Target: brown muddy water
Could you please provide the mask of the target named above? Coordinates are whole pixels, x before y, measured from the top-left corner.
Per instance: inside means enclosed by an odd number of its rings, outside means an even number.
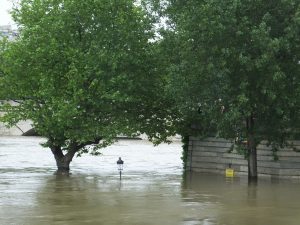
[[[257,185],[248,185],[247,178],[239,178],[227,179],[221,176],[192,173],[183,174],[180,157],[181,153],[181,143],[177,142],[170,145],[165,144],[155,147],[145,141],[123,140],[104,150],[101,156],[95,157],[87,155],[73,160],[71,167],[72,173],[69,177],[57,177],[53,175],[55,171],[55,163],[50,151],[41,147],[39,143],[43,142],[42,138],[22,137],[0,137],[0,225],[7,225],[103,225],[169,225],[300,225],[300,181],[260,179]],[[119,179],[116,162],[119,156],[125,161],[122,182]]]

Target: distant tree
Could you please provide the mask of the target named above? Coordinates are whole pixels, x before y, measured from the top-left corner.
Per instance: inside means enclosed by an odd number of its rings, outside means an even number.
[[[0,110],[5,113],[1,120],[11,126],[22,120],[31,120],[34,128],[42,136],[47,137],[47,142],[43,145],[50,148],[55,157],[59,173],[67,173],[74,155],[89,152],[95,155],[99,154],[99,148],[112,144],[118,134],[122,134],[130,136],[145,132],[152,141],[163,141],[174,132],[171,124],[172,116],[168,111],[169,101],[164,97],[163,90],[164,83],[158,68],[160,64],[156,44],[152,41],[154,34],[152,26],[153,20],[142,7],[137,5],[134,0],[87,0],[83,1],[69,0],[22,0],[19,5],[13,11],[13,16],[19,27],[19,38],[11,42],[2,42],[0,69],[3,73],[0,82],[1,100],[18,102],[15,104],[8,104],[3,101]],[[86,146],[93,145],[93,148]]]
[[[248,160],[249,177],[257,178],[257,167],[256,146],[263,140],[267,140],[275,148],[284,145],[288,139],[295,138],[300,126],[300,1],[296,0],[287,1],[279,0],[272,1],[228,0],[192,0],[188,1],[178,0],[170,0],[168,1],[160,1],[160,5],[165,4],[168,28],[162,33],[165,49],[169,49],[169,81],[168,90],[177,102],[178,109],[186,117],[188,122],[195,120],[199,126],[199,132],[203,135],[209,135],[212,131],[219,137],[235,139],[239,145],[243,146]]]

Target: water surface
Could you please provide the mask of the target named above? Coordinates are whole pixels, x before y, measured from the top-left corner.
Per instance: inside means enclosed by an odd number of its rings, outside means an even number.
[[[40,138],[24,137],[0,137],[0,225],[72,225],[93,224],[164,225],[251,225],[300,225],[300,185],[298,181],[260,179],[257,185],[249,185],[246,178],[227,179],[222,176],[208,175],[193,173],[183,174],[180,157],[181,153],[181,143],[176,142],[170,145],[164,144],[156,147],[145,141],[122,140],[110,147],[102,151],[102,155],[98,157],[86,155],[80,158],[75,158],[71,165],[72,175],[68,177],[57,177],[52,174],[56,171],[54,159],[50,151],[42,148],[39,144],[45,140]],[[119,156],[125,161],[122,182],[119,179],[116,162]]]

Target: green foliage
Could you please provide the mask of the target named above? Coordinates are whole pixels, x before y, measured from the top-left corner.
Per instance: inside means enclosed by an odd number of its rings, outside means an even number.
[[[300,1],[267,1],[233,0],[226,1],[218,0],[193,1],[170,0],[165,14],[169,19],[169,29],[162,32],[165,46],[172,46],[168,53],[170,65],[168,69],[169,79],[168,88],[170,95],[176,99],[177,106],[186,122],[196,121],[201,127],[200,133],[208,133],[214,131],[216,136],[227,138],[243,137],[247,139],[251,136],[256,146],[261,140],[267,140],[272,143],[285,144],[285,140],[294,138],[296,133],[299,133],[300,103],[300,39],[299,35],[300,27]]]
[[[189,143],[189,136],[183,136],[181,142],[182,140],[183,145],[182,146],[183,151],[182,149],[182,156],[181,158],[183,162],[183,167],[185,171],[187,168],[188,153]]]
[[[59,145],[67,151],[72,143],[83,144],[80,154],[89,151],[94,154],[98,154],[97,149],[111,144],[119,133],[130,136],[142,133],[147,133],[150,139],[157,142],[165,140],[167,136],[173,134],[171,119],[172,114],[168,112],[169,101],[164,98],[162,76],[158,69],[160,65],[156,44],[149,41],[154,38],[153,25],[154,20],[141,6],[137,6],[133,0],[120,0],[116,1],[100,0],[77,1],[73,0],[22,0],[19,5],[13,12],[13,16],[19,27],[20,34],[18,39],[12,42],[2,43],[1,56],[0,71],[4,71],[0,81],[1,99],[9,101],[14,100],[19,104],[3,104],[0,110],[6,113],[0,119],[11,126],[21,120],[31,120],[35,129],[39,134],[48,138],[47,146]],[[92,148],[86,149],[84,144],[100,138],[101,142]]]

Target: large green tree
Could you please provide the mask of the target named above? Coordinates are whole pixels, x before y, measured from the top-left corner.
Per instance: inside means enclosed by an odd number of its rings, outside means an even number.
[[[131,135],[146,133],[151,140],[165,140],[167,136],[173,133],[171,123],[172,119],[168,109],[169,102],[164,98],[163,89],[164,82],[158,69],[160,65],[156,43],[152,41],[154,36],[152,17],[140,6],[132,0],[87,0],[83,1],[69,0],[22,0],[18,6],[13,10],[13,16],[19,27],[19,37],[12,42],[2,41],[0,69],[3,73],[0,82],[1,100],[16,102],[14,104],[2,102],[1,110],[5,113],[1,120],[9,125],[13,125],[22,120],[31,120],[34,128],[39,134],[47,138],[45,146],[50,148],[57,162],[58,172],[64,173],[69,171],[69,165],[75,155],[87,152],[94,154],[99,154],[98,149],[112,143],[118,134]],[[93,148],[86,146],[93,145]]]
[[[169,53],[169,68],[170,80],[168,89],[177,100],[177,107],[188,118],[193,118],[198,124],[199,131],[203,135],[208,135],[213,131],[217,136],[234,139],[241,144],[240,139],[244,138],[246,144],[244,148],[248,159],[249,177],[257,178],[257,170],[256,147],[263,140],[268,140],[274,148],[284,145],[288,139],[292,139],[299,130],[300,122],[300,35],[300,0],[253,1],[249,0],[192,0],[188,1],[178,0],[160,1],[160,5],[166,4],[165,14],[168,19],[168,28],[162,33],[166,48],[173,46]]]

